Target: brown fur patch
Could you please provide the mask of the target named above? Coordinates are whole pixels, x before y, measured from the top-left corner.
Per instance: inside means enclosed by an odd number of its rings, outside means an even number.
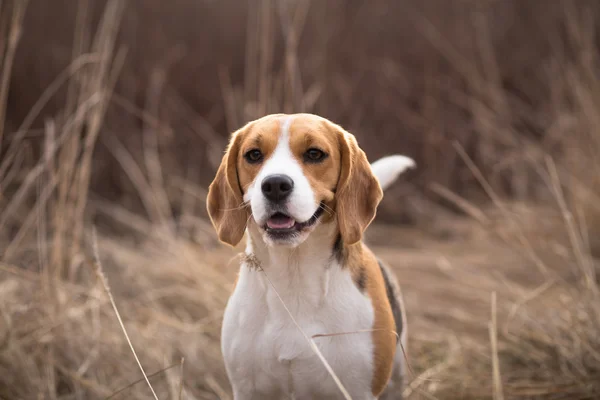
[[[355,282],[360,283],[360,279],[364,279],[366,294],[371,300],[374,311],[374,320],[372,336],[374,345],[373,364],[372,392],[374,396],[379,396],[385,388],[392,374],[394,356],[396,351],[397,337],[394,333],[396,329],[396,325],[388,297],[385,282],[378,261],[371,251],[361,242],[347,248],[348,255],[347,266],[350,270]]]
[[[209,188],[207,199],[207,210],[212,223],[217,232],[219,239],[223,242],[233,246],[237,245],[242,238],[245,230],[248,212],[243,205],[243,201],[236,164],[237,154],[239,153],[240,143],[249,128],[251,123],[233,133],[228,147],[224,155],[216,175]]]
[[[338,130],[338,138],[341,151],[341,168],[338,189],[336,196],[336,210],[338,214],[338,225],[344,242],[349,245],[357,243],[362,239],[362,235],[375,216],[377,207],[383,196],[382,190],[377,179],[372,172],[366,155],[360,148],[354,136],[333,124]]]
[[[341,155],[338,144],[337,133],[332,128],[330,123],[324,119],[307,114],[294,115],[289,128],[290,148],[294,157],[302,167],[304,175],[308,180],[317,200],[332,209],[335,205],[334,199],[340,173],[341,163]],[[305,162],[304,155],[306,151],[313,148],[322,151],[328,156],[318,163]],[[327,212],[324,221],[331,217]]]
[[[245,193],[250,186],[264,164],[264,162],[270,158],[275,150],[280,137],[282,122],[285,116],[277,114],[264,117],[254,122],[252,129],[248,130],[240,145],[240,150],[236,157],[236,163],[241,187]],[[263,155],[263,161],[259,163],[253,164],[247,162],[243,156],[248,152],[255,149],[260,150]]]

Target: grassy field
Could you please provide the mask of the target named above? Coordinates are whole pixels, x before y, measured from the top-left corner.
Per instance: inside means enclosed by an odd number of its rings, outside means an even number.
[[[372,161],[387,153],[403,153],[417,160],[418,170],[405,175],[385,196],[376,220],[367,233],[367,242],[397,273],[408,309],[410,369],[404,395],[411,399],[600,399],[600,59],[598,52],[600,6],[594,1],[445,0],[371,1],[188,0],[160,1],[79,0],[0,0],[0,399],[231,399],[220,351],[220,320],[237,272],[237,251],[219,244],[205,213],[206,190],[230,133],[246,121],[271,112],[313,112],[339,122],[356,135]]]

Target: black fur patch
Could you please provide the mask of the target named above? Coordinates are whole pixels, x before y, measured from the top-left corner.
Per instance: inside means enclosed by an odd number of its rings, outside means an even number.
[[[342,238],[340,233],[339,235],[339,232],[334,243],[332,252],[335,259],[335,260],[343,266],[344,262],[344,251]]]
[[[356,282],[356,284],[358,288],[363,293],[366,287],[367,276],[366,276],[364,268],[361,268],[357,279]]]
[[[394,289],[390,281],[391,277],[389,277],[386,270],[378,259],[378,263],[385,282],[387,296],[391,306],[393,315],[395,321],[396,329],[396,333],[398,334],[397,341],[398,341],[403,329],[403,322],[402,315],[403,311],[395,294]]]

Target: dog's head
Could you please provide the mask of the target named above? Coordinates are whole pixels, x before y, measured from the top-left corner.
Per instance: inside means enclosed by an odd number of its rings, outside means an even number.
[[[335,124],[323,118],[308,114],[285,115],[279,114],[264,117],[248,124],[233,134],[216,176],[209,189],[207,204],[209,215],[221,241],[234,246],[240,241],[248,224],[255,224],[264,241],[271,245],[296,246],[303,242],[319,224],[336,222],[344,243],[353,244],[361,240],[363,233],[374,217],[383,193],[364,153],[359,147],[354,136]]]

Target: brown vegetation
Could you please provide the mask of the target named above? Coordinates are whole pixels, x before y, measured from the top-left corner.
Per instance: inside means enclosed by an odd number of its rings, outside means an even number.
[[[141,1],[0,0],[0,399],[153,398],[130,348],[95,270],[90,238],[91,226],[99,227],[99,256],[118,310],[149,381],[159,399],[230,399],[219,348],[220,319],[236,273],[235,252],[219,246],[204,210],[205,192],[230,132],[246,121],[269,112],[314,112],[336,121],[355,133],[371,159],[397,151],[415,158],[419,168],[386,194],[377,222],[367,234],[372,247],[397,271],[409,311],[409,355],[412,368],[405,394],[411,398],[502,398],[600,399],[600,304],[598,288],[600,245],[600,59],[598,52],[600,5],[595,1],[492,0],[360,1],[207,0]]]

